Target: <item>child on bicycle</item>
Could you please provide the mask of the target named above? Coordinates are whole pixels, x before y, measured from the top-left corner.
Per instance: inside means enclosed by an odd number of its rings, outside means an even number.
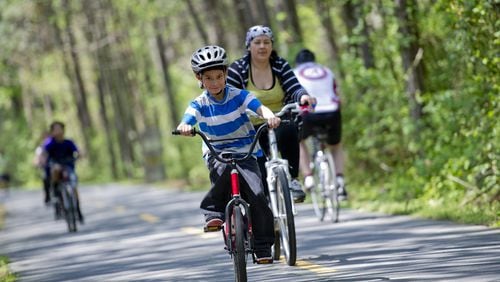
[[[216,148],[220,153],[225,152],[246,154],[253,140],[253,136],[256,132],[244,110],[249,109],[267,120],[269,127],[275,128],[280,124],[280,119],[274,116],[273,112],[263,105],[252,93],[226,85],[228,62],[225,50],[221,46],[204,46],[194,52],[191,59],[192,69],[202,89],[205,89],[202,94],[193,100],[186,110],[182,121],[177,128],[182,135],[190,136],[192,127],[198,122],[199,130],[212,139],[218,139],[248,136],[248,139],[221,143],[217,143]],[[265,263],[272,262],[271,246],[274,242],[274,226],[273,215],[264,193],[262,180],[256,157],[263,155],[259,146],[254,152],[254,157],[242,162],[238,162],[238,169],[241,176],[240,184],[242,197],[249,203],[252,215],[252,223],[255,239],[255,254],[257,258],[257,263]],[[225,206],[230,199],[230,175],[229,166],[216,160],[210,153],[204,143],[202,149],[204,158],[207,166],[212,187],[201,202],[200,207],[204,212],[207,229],[219,227],[223,224]]]
[[[71,182],[75,189],[77,198],[77,210],[80,223],[84,223],[84,218],[81,211],[77,187],[77,177],[75,171],[75,162],[78,157],[79,152],[74,142],[65,138],[65,124],[56,120],[50,126],[50,131],[52,138],[48,143],[44,145],[44,159],[49,167],[50,184],[53,189],[59,180],[60,181],[63,173],[68,173]]]
[[[315,62],[315,55],[309,49],[303,49],[295,56],[296,67],[294,70],[296,76],[302,86],[310,93],[315,93],[317,103],[314,112],[303,116],[303,125],[301,139],[303,140],[312,135],[314,127],[323,127],[328,129],[327,136],[327,143],[331,150],[335,165],[339,196],[343,200],[347,200],[347,192],[343,176],[344,162],[341,140],[341,120],[340,99],[337,92],[337,86],[334,75],[331,70]],[[311,169],[309,165],[310,161],[308,150],[303,141],[300,142],[300,164],[301,170],[305,178],[304,185],[308,191],[314,186],[314,180]]]

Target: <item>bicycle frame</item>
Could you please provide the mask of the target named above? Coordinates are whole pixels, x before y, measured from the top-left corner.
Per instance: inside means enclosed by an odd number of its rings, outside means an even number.
[[[286,173],[289,184],[291,178],[289,170],[288,160],[279,158],[278,153],[277,141],[276,136],[274,129],[268,129],[268,136],[269,140],[270,152],[271,157],[265,164],[267,172],[267,176],[266,180],[268,184],[269,189],[269,193],[272,210],[275,218],[279,216],[278,212],[277,201],[277,197],[275,189],[276,175],[274,171],[277,167],[281,167]],[[294,202],[292,197],[291,201],[292,205],[292,211],[295,216],[297,213]]]
[[[225,221],[223,231],[224,240],[226,244],[226,248],[231,256],[236,260],[238,255],[236,251],[236,241],[232,238],[237,236],[235,230],[237,230],[233,224],[233,219],[237,217],[234,213],[235,208],[242,208],[241,214],[246,218],[246,225],[247,229],[244,233],[246,234],[245,247],[245,255],[251,252],[254,264],[256,260],[253,252],[254,248],[253,235],[253,230],[251,218],[251,213],[249,205],[240,195],[239,174],[237,167],[237,162],[248,160],[251,157],[260,135],[267,126],[267,123],[258,129],[253,141],[248,152],[242,157],[236,157],[237,154],[228,153],[230,157],[224,157],[223,154],[219,154],[212,145],[211,142],[224,141],[239,139],[242,138],[234,138],[211,140],[202,133],[193,128],[190,135],[199,135],[207,146],[212,156],[220,162],[228,164],[231,170],[230,176],[231,182],[231,200],[226,204],[225,211]],[[179,131],[175,130],[171,132],[174,135],[180,135]]]

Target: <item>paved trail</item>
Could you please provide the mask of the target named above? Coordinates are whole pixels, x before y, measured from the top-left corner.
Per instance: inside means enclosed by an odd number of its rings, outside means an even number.
[[[14,192],[4,201],[8,211],[6,226],[0,233],[0,254],[7,254],[12,261],[11,267],[20,277],[21,281],[233,281],[232,262],[224,250],[220,233],[202,233],[202,217],[197,207],[203,194],[165,190],[136,186],[105,185],[82,188],[81,192],[86,222],[75,235],[68,233],[64,222],[53,220],[53,211],[42,206],[42,192]],[[290,267],[281,261],[270,265],[248,265],[248,281],[500,281],[500,231],[478,226],[459,225],[451,223],[416,219],[404,216],[389,216],[345,210],[341,210],[341,222],[337,224],[319,222],[314,216],[310,205],[299,205],[299,214],[296,218],[298,249],[298,266]]]

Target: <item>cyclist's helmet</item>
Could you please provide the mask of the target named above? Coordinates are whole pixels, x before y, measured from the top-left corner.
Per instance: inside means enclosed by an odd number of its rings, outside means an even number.
[[[302,49],[301,52],[300,50],[296,56],[295,61],[296,65],[297,65],[309,62],[315,62],[315,57],[314,53],[307,49]]]
[[[225,50],[221,47],[213,45],[209,45],[198,49],[192,54],[191,61],[192,70],[197,74],[205,70],[210,69],[217,67],[227,67],[229,62]]]
[[[255,38],[259,36],[264,35],[268,36],[271,40],[273,42],[274,40],[272,31],[269,27],[261,25],[257,25],[248,29],[246,36],[245,44],[247,49],[250,45],[251,41]]]

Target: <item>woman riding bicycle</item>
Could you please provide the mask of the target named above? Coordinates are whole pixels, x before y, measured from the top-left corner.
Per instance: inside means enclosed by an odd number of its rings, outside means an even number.
[[[297,102],[314,104],[314,100],[307,93],[297,80],[287,61],[279,56],[273,48],[273,33],[269,27],[258,25],[250,28],[246,36],[246,43],[247,54],[230,65],[228,75],[228,84],[237,88],[250,90],[266,106],[274,112],[278,112],[284,103]],[[297,179],[299,172],[299,140],[297,128],[293,125],[287,124],[279,127],[276,131],[278,147],[283,158],[288,160],[290,167],[290,173],[292,177],[291,188],[296,202],[302,202],[305,198],[305,194],[302,190],[300,183]],[[262,134],[259,140],[261,146],[268,155],[269,143],[267,134]],[[258,158],[259,166],[264,180],[267,176],[265,167],[266,156]],[[252,123],[257,127],[262,121],[252,119]]]
[[[191,65],[196,78],[204,90],[202,94],[193,100],[186,110],[182,121],[176,129],[183,135],[191,136],[193,126],[198,122],[199,130],[212,139],[219,139],[248,136],[248,138],[235,141],[217,143],[215,147],[219,153],[247,153],[256,131],[250,122],[245,111],[248,108],[267,120],[269,127],[276,128],[281,121],[251,93],[247,91],[234,88],[226,85],[228,60],[225,50],[218,46],[205,46],[194,52],[191,59]],[[252,216],[252,224],[255,237],[254,245],[257,263],[272,262],[271,246],[274,242],[273,216],[264,193],[261,175],[255,158],[263,153],[258,147],[255,152],[253,158],[237,163],[238,170],[243,179],[240,184],[242,197],[249,203]],[[211,156],[205,144],[202,145],[203,154],[209,173],[212,186],[202,201],[200,206],[204,211],[206,223],[205,228],[207,230],[223,224],[225,206],[230,198],[230,173],[228,165],[220,162]]]

